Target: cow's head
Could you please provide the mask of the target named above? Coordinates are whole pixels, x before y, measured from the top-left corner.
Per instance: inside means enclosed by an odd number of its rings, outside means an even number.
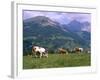
[[[36,47],[32,47],[32,49],[35,53],[36,50]]]

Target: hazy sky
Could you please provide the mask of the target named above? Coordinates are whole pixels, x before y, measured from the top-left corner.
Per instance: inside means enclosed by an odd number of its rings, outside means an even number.
[[[23,18],[24,20],[30,18],[38,16],[44,16],[48,17],[54,21],[56,21],[62,24],[68,24],[70,21],[75,20],[82,22],[89,21],[87,22],[91,22],[91,14],[87,13],[81,13],[69,12],[71,13],[67,12],[50,12],[38,11],[34,11],[24,10],[23,13]]]

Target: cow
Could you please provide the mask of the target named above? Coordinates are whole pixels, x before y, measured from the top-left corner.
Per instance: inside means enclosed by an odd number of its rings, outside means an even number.
[[[58,50],[59,54],[68,54],[68,51],[66,49],[60,48]]]
[[[83,48],[79,48],[77,47],[73,50],[78,53],[83,52]]]
[[[32,49],[32,53],[37,59],[37,57],[41,58],[42,57],[46,57],[47,58],[48,57],[48,53],[45,48],[37,46],[33,46]]]

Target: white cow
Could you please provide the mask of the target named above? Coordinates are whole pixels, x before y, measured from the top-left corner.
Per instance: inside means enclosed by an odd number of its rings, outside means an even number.
[[[45,48],[37,46],[33,46],[32,49],[32,53],[36,56],[34,57],[38,57],[37,53],[38,54],[39,54],[40,59],[43,55],[43,57],[48,57],[48,53],[46,52]]]

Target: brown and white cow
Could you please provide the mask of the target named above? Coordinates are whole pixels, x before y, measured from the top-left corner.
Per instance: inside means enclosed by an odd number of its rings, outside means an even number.
[[[38,58],[44,57],[48,57],[48,53],[47,53],[45,48],[37,46],[33,46],[32,49],[32,54],[36,57],[40,57]]]
[[[83,52],[83,48],[79,48],[77,47],[73,50],[78,53]]]
[[[68,54],[68,51],[66,49],[60,48],[58,50],[59,54]]]

